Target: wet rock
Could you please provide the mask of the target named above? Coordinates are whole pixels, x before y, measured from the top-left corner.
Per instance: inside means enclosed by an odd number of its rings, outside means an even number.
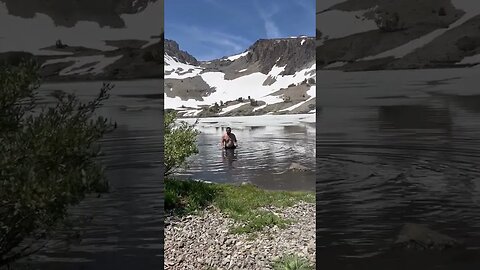
[[[444,250],[450,248],[454,248],[459,247],[463,244],[459,241],[449,236],[442,234],[431,229],[424,225],[418,224],[408,223],[403,226],[395,242],[394,243],[394,247],[398,248],[418,250]]]
[[[289,166],[288,171],[302,171],[300,172],[310,171],[310,169],[298,163],[294,163],[296,162],[293,163]]]
[[[245,181],[243,182],[239,185],[244,186],[251,186],[259,188],[258,187],[258,186],[249,181]]]

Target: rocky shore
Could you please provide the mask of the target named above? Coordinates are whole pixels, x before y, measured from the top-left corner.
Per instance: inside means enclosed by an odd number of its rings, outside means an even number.
[[[195,215],[190,215],[181,217],[173,215],[167,216],[165,224],[165,269],[274,269],[272,264],[284,255],[295,254],[308,260],[315,270],[315,217],[315,203],[298,202],[293,206],[284,208],[268,207],[261,208],[291,222],[286,227],[282,228],[276,226],[264,228],[261,232],[242,234],[235,234],[231,232],[232,226],[242,225],[237,221],[233,220],[214,206],[209,207]]]

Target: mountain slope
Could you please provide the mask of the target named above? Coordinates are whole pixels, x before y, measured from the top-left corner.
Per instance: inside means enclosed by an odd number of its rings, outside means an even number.
[[[0,53],[0,62],[10,62],[14,63],[24,58],[33,59],[41,66],[40,71],[43,80],[48,81],[73,81],[96,80],[120,80],[154,78],[163,78],[163,34],[157,42],[150,42],[138,40],[124,40],[106,41],[107,45],[114,48],[108,51],[104,51],[77,46],[52,46],[41,50],[47,52],[43,55],[34,55],[24,52],[14,52]]]
[[[316,74],[315,51],[315,38],[302,36],[282,39],[260,39],[242,53],[209,61],[200,62],[186,52],[180,50],[175,41],[166,40],[165,61],[165,108],[177,110],[182,116],[194,116],[198,117],[213,116],[254,115],[262,114],[303,113],[314,112],[315,106],[315,78]]]
[[[476,63],[461,61],[465,58],[480,54],[480,33],[478,29],[480,25],[480,9],[475,1],[465,0],[424,0],[420,1],[412,0],[395,1],[381,0],[349,0],[339,2],[331,7],[317,14],[317,56],[319,69],[339,69],[348,71],[386,69],[453,67],[469,65]]]

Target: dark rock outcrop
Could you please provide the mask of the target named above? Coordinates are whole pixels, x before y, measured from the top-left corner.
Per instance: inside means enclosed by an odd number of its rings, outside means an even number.
[[[462,246],[461,242],[453,238],[435,231],[431,229],[426,226],[418,224],[408,223],[403,226],[394,244],[394,248],[408,249],[417,250],[443,250],[453,248],[457,248]]]
[[[249,49],[250,53],[245,58],[247,63],[251,64],[254,63],[259,63],[260,72],[267,74],[274,65],[281,66],[286,66],[284,71],[280,74],[285,75],[291,75],[300,70],[307,67],[312,64],[312,60],[315,59],[315,37],[306,37],[304,38],[294,38],[272,39],[261,39],[254,43]]]
[[[165,54],[166,54],[174,58],[179,62],[187,64],[196,65],[200,65],[199,61],[194,57],[187,52],[185,51],[180,50],[178,43],[172,40],[170,40],[166,39],[165,42],[164,46],[165,50]]]
[[[287,171],[291,171],[304,172],[309,171],[311,170],[306,167],[298,163],[293,162],[289,167]]]

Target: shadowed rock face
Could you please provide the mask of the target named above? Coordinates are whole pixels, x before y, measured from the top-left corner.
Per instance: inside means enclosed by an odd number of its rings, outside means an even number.
[[[187,64],[187,63],[193,65],[198,65],[200,64],[195,57],[194,57],[185,51],[180,50],[178,43],[172,40],[165,40],[164,49],[165,47],[165,53],[172,57],[176,58],[179,62]]]
[[[36,13],[42,13],[47,15],[53,19],[54,23],[58,26],[73,27],[78,21],[92,21],[96,22],[102,27],[107,26],[117,28],[125,27],[125,23],[119,15],[126,14],[135,14],[145,9],[151,3],[159,0],[80,0],[51,0],[47,1],[43,0],[0,0],[2,2],[6,4],[9,14],[25,18],[33,18]]]
[[[310,64],[315,57],[315,39],[310,37],[302,39],[298,38],[272,39],[261,39],[254,43],[249,49],[252,53],[247,56],[247,62],[251,63],[256,62],[260,63],[260,72],[267,74],[275,64],[278,66],[286,66],[285,71],[281,74],[286,75],[291,75]],[[302,45],[299,44],[304,40]]]

